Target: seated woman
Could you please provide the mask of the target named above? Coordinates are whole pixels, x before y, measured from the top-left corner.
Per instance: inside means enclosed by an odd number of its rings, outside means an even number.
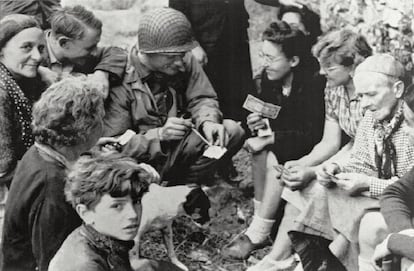
[[[30,125],[32,120],[31,111],[33,103],[39,98],[40,94],[45,88],[38,75],[37,69],[44,57],[45,43],[43,33],[37,21],[33,18],[25,15],[16,14],[4,17],[0,22],[0,151],[0,229],[3,229],[4,210],[9,186],[13,176],[17,163],[34,141]]]
[[[111,270],[122,271],[132,271],[128,253],[133,245],[133,240],[137,233],[140,222],[142,208],[141,199],[153,178],[144,166],[136,163],[134,159],[116,154],[105,155],[93,154],[88,154],[82,156],[75,164],[70,171],[66,180],[65,193],[67,201],[73,206],[83,222],[81,226],[74,230],[66,239],[51,261],[48,271],[107,271]],[[164,262],[146,261],[139,270],[181,270],[172,264]]]
[[[69,233],[81,224],[81,220],[69,204],[65,201],[63,192],[65,172],[80,155],[94,146],[101,135],[104,112],[103,98],[99,90],[89,87],[88,82],[80,78],[69,78],[51,86],[42,95],[39,101],[33,106],[33,120],[32,125],[36,143],[24,155],[17,168],[11,186],[7,202],[3,232],[4,240],[2,248],[4,255],[3,264],[4,270],[47,270],[49,262]]]
[[[30,126],[32,119],[31,111],[33,104],[39,97],[44,88],[37,71],[39,66],[45,55],[45,42],[43,33],[37,21],[30,16],[17,14],[6,16],[0,23],[0,120],[1,125],[0,134],[0,148],[2,151],[0,155],[0,182],[10,184],[17,162],[34,142],[34,138]]]
[[[270,226],[265,226],[267,221],[274,219],[276,211],[281,201],[282,193],[288,203],[285,209],[285,214],[280,226],[272,252],[250,270],[263,270],[267,268],[287,266],[292,265],[294,261],[292,255],[290,238],[288,238],[287,231],[300,209],[303,208],[301,196],[298,191],[293,196],[290,190],[299,190],[304,188],[317,176],[314,167],[338,152],[345,137],[350,137],[351,141],[342,150],[349,150],[355,136],[357,127],[362,115],[362,109],[355,93],[351,75],[358,64],[366,57],[370,55],[372,51],[365,39],[361,36],[348,30],[342,30],[329,33],[320,40],[314,47],[314,55],[319,58],[322,67],[321,71],[325,74],[329,85],[325,90],[325,121],[322,140],[306,155],[297,160],[287,161],[284,166],[285,170],[282,176],[269,166],[264,180],[266,189],[259,191],[265,191],[262,197],[255,190],[255,200],[262,201],[258,216],[255,216],[246,234],[251,234],[257,236],[260,231],[262,237],[258,238],[249,242],[245,242],[241,251],[247,255],[264,241],[264,237],[270,232]],[[276,176],[290,189],[284,189],[281,183],[274,180]],[[267,161],[272,165],[276,162]],[[301,200],[295,200],[298,196]]]
[[[325,86],[325,79],[318,74],[318,70],[309,69],[309,63],[315,62],[309,51],[302,46],[305,40],[304,34],[298,28],[291,28],[285,21],[271,23],[263,34],[262,56],[264,61],[264,70],[261,76],[260,90],[257,95],[263,100],[281,107],[278,117],[268,122],[275,134],[265,137],[251,137],[246,142],[246,146],[253,154],[253,173],[255,185],[255,215],[252,222],[247,231],[222,251],[224,255],[235,258],[246,258],[254,247],[261,244],[267,237],[274,222],[274,217],[277,207],[258,208],[264,193],[276,198],[277,191],[281,190],[280,185],[274,181],[272,166],[290,160],[299,158],[310,151],[321,138],[324,119],[324,102],[323,93]],[[248,125],[254,134],[265,125],[265,120],[260,113],[251,113],[246,120]],[[263,171],[273,175],[268,178],[269,184],[262,178],[258,177]],[[267,164],[267,168],[261,168]]]

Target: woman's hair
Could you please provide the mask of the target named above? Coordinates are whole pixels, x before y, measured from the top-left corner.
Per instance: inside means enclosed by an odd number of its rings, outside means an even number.
[[[309,53],[305,46],[302,45],[305,44],[305,37],[302,31],[296,28],[290,26],[286,22],[282,21],[277,21],[271,23],[265,30],[262,35],[262,39],[269,41],[273,43],[281,46],[283,52],[287,58],[291,58],[294,56],[298,56],[301,60]]]
[[[58,10],[53,13],[50,21],[51,25],[52,33],[56,36],[62,35],[74,39],[79,40],[83,38],[85,32],[85,28],[88,27],[101,32],[102,28],[102,22],[97,18],[96,18],[92,12],[79,5],[71,7],[64,7]]]
[[[372,50],[365,38],[361,35],[345,29],[346,30],[338,30],[329,32],[319,40],[313,48],[313,53],[320,61],[322,65],[326,65],[337,64],[349,67],[353,65],[355,66],[362,62],[366,58],[372,54]]]
[[[87,81],[85,77],[71,77],[63,80],[52,85],[42,94],[40,99],[34,104],[32,113],[33,117],[32,125],[33,127],[33,133],[37,142],[53,146],[72,146],[85,143],[90,135],[92,130],[98,125],[102,125],[104,114],[104,106],[103,97],[100,91]]]
[[[280,21],[285,13],[296,13],[300,15],[302,24],[303,24],[306,30],[309,34],[309,40],[310,45],[314,45],[317,41],[318,37],[322,34],[322,31],[320,21],[320,16],[312,10],[308,8],[308,7],[304,5],[300,8],[295,6],[286,6],[282,5],[279,10],[278,17]]]
[[[67,201],[74,207],[79,204],[85,204],[89,209],[93,208],[103,195],[107,193],[112,197],[124,197],[130,195],[134,202],[138,202],[147,191],[151,177],[144,167],[136,163],[135,159],[118,154],[89,153],[80,157],[71,169],[67,176],[65,188],[65,193]]]
[[[12,14],[4,17],[0,22],[0,51],[6,45],[9,40],[22,31],[26,29],[35,27],[41,29],[39,22],[32,16],[20,14]]]

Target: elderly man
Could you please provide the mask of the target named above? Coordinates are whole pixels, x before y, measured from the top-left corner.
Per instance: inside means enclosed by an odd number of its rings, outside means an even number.
[[[209,183],[212,179],[217,160],[204,157],[203,153],[206,146],[219,146],[227,148],[227,157],[231,157],[240,147],[243,134],[243,129],[232,120],[222,120],[222,115],[219,109],[216,94],[202,68],[195,58],[189,53],[197,44],[193,38],[190,24],[184,15],[180,12],[170,8],[159,8],[151,11],[143,15],[138,30],[138,43],[130,50],[129,63],[123,85],[112,89],[109,95],[106,111],[105,126],[105,135],[112,136],[123,134],[128,128],[138,133],[131,138],[123,148],[123,152],[141,161],[147,162],[157,168],[160,172],[164,181],[171,185],[182,183]]]
[[[413,166],[414,148],[409,142],[408,136],[403,130],[403,106],[402,98],[404,91],[404,84],[401,80],[405,74],[402,65],[389,55],[382,54],[369,57],[356,68],[354,78],[356,92],[360,97],[362,106],[366,111],[365,115],[358,128],[350,158],[323,165],[319,178],[323,184],[336,187],[329,190],[323,189],[318,183],[312,186],[313,193],[307,191],[308,199],[305,209],[297,220],[298,224],[294,232],[290,233],[295,249],[300,255],[305,270],[313,270],[324,263],[333,264],[338,268],[335,258],[325,256],[335,254],[348,270],[357,270],[359,264],[359,270],[370,270],[370,257],[373,252],[373,244],[378,243],[378,239],[383,238],[383,231],[379,224],[367,210],[378,209],[379,203],[377,199],[386,187],[408,171]],[[326,246],[333,240],[329,250]],[[357,258],[358,244],[360,253]]]
[[[110,83],[114,83],[119,84],[122,80],[125,70],[127,58],[125,51],[119,48],[113,47],[102,48],[97,46],[101,36],[102,28],[102,22],[91,12],[78,5],[71,7],[66,7],[56,10],[52,15],[50,20],[51,24],[51,29],[45,31],[47,46],[48,58],[41,64],[49,69],[40,68],[39,71],[43,78],[51,82],[59,81],[61,78],[74,73],[93,74],[95,81],[102,85],[106,96],[108,93]]]
[[[402,270],[414,270],[414,266],[412,261],[414,261],[414,230],[413,226],[414,202],[414,184],[413,180],[414,176],[414,168],[413,168],[399,180],[386,188],[381,198],[380,204],[381,206],[381,213],[384,217],[387,226],[391,234],[389,234],[383,242],[376,247],[373,259],[374,266],[378,265],[381,259],[393,254],[407,258],[402,261],[401,266]],[[414,144],[414,85],[411,85],[406,91],[404,98],[405,104],[404,106],[405,130],[409,137],[411,144]],[[377,269],[380,270],[379,266]]]

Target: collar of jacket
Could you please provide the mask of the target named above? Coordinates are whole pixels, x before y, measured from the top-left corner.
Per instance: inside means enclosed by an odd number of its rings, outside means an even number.
[[[111,268],[112,269],[117,270],[116,267],[118,266],[122,266],[122,263],[129,262],[129,250],[133,247],[134,243],[133,241],[124,241],[118,240],[102,234],[97,231],[92,227],[83,223],[80,230],[80,234],[86,237],[91,243],[94,246],[99,250],[97,251],[104,252],[106,255],[107,261]]]
[[[123,81],[133,89],[143,91],[151,95],[152,96],[150,89],[144,84],[143,79],[148,76],[149,76],[150,73],[144,69],[142,65],[136,56],[137,52],[137,50],[135,46],[134,46],[130,48],[127,63],[126,73]]]
[[[71,166],[70,165],[69,161],[61,154],[49,146],[45,144],[42,144],[38,142],[33,143],[37,149],[39,153],[44,159],[49,161],[53,161],[57,163],[63,168],[67,169]]]

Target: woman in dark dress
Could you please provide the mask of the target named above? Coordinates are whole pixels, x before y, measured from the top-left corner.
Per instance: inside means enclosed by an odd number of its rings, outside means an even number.
[[[255,205],[254,217],[247,230],[222,250],[223,255],[238,259],[246,259],[252,251],[264,245],[273,226],[280,201],[280,196],[282,189],[281,182],[275,180],[277,176],[273,166],[297,159],[309,152],[320,140],[322,135],[324,122],[324,98],[325,78],[318,73],[319,69],[314,65],[315,61],[308,48],[304,47],[305,36],[299,29],[290,27],[286,22],[272,22],[263,33],[262,55],[264,66],[260,82],[260,90],[256,96],[265,101],[281,107],[279,114],[276,119],[269,119],[269,124],[274,134],[264,137],[257,136],[247,139],[245,146],[253,153],[252,168],[252,173],[255,189],[254,205]],[[251,113],[247,119],[247,124],[253,133],[265,126],[265,118],[259,113]],[[269,202],[268,198],[277,199],[271,204],[261,204]]]

